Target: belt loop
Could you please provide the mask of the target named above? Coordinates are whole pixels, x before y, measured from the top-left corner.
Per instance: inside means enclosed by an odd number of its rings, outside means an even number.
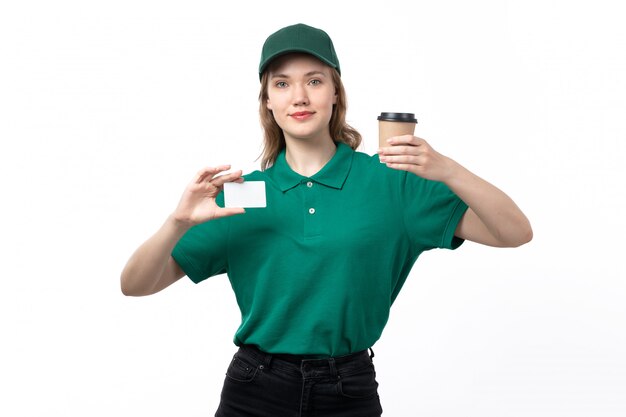
[[[370,358],[372,361],[375,355],[373,350],[370,346],[369,350],[370,352]]]
[[[265,367],[269,369],[271,365],[271,362],[273,358],[272,354],[266,353],[264,359],[264,363]]]
[[[334,379],[338,378],[337,377],[337,371],[335,361],[336,360],[332,357],[331,356],[328,360],[329,365],[330,369],[331,377]]]

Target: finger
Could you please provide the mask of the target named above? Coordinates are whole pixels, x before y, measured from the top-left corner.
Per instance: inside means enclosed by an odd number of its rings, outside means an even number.
[[[420,165],[420,157],[413,155],[385,155],[380,157],[380,161],[384,163],[402,164]]]
[[[222,187],[224,183],[229,182],[240,182],[237,180],[242,179],[242,172],[243,171],[239,170],[234,172],[222,175],[215,177],[211,180],[211,183],[217,187]]]
[[[412,142],[415,138],[414,136],[410,135],[403,135],[401,136],[397,136],[391,137],[386,141],[389,143],[393,145],[398,144],[407,144],[412,143]]]
[[[404,145],[409,145],[417,147],[427,145],[427,143],[424,139],[414,136],[408,135],[403,136],[399,136],[388,138],[388,142],[391,146]]]
[[[386,155],[420,155],[420,149],[416,146],[411,145],[407,146],[403,145],[397,145],[393,146],[381,148],[381,154]]]
[[[417,165],[412,164],[392,163],[387,163],[386,166],[392,169],[405,171],[412,172],[416,174],[418,174],[420,167]]]
[[[223,165],[215,167],[206,167],[202,169],[198,172],[196,176],[195,181],[197,183],[203,182],[207,177],[211,178],[221,172],[226,171],[232,167],[229,165]]]
[[[400,137],[392,137],[387,140],[390,146],[380,147],[378,153],[392,154],[397,153],[415,153],[416,149],[421,149],[420,147],[426,142],[419,138],[408,136],[402,136]]]
[[[193,181],[195,183],[199,183],[203,181],[204,177],[205,177],[211,173],[214,168],[206,167],[198,171]]]
[[[240,214],[244,214],[246,209],[242,208],[221,208],[221,207],[216,210],[215,214],[215,218],[225,217]]]

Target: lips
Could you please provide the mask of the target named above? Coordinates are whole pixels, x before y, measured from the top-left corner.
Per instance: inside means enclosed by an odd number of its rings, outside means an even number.
[[[315,113],[306,111],[304,112],[300,112],[292,113],[290,116],[298,120],[303,120],[308,118]]]

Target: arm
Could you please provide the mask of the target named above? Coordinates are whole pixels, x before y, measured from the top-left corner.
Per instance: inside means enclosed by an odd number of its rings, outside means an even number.
[[[124,295],[140,296],[153,294],[160,291],[178,280],[185,275],[183,271],[172,257],[171,253],[178,241],[192,226],[221,217],[244,213],[243,208],[220,208],[214,200],[222,189],[225,182],[242,182],[241,171],[223,175],[218,174],[230,168],[228,165],[215,168],[208,168],[201,170],[187,187],[176,209],[168,218],[161,228],[135,251],[127,263],[121,274],[121,289]]]
[[[455,235],[461,238],[491,246],[502,247],[517,247],[532,240],[532,229],[528,220],[510,197],[496,187],[472,173],[453,160],[436,152],[425,140],[412,136],[391,137],[389,147],[384,147],[379,150],[380,160],[390,168],[408,171],[426,179],[443,182],[470,207],[457,226]]]
[[[121,275],[121,290],[124,295],[135,296],[141,296],[153,294],[160,291],[178,280],[185,275],[182,270],[171,256],[171,252],[178,241],[190,227],[178,221],[171,214],[161,228],[135,251],[127,263]]]
[[[464,215],[458,225],[455,234],[460,238],[495,247],[517,247],[529,242],[532,238],[533,232],[528,219],[509,196],[493,185],[472,173],[452,160],[452,169],[454,173],[444,183],[470,207]]]

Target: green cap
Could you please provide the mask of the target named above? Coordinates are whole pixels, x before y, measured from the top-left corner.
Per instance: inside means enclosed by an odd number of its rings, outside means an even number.
[[[297,24],[283,28],[269,36],[266,40],[263,46],[259,68],[259,78],[271,61],[282,55],[293,52],[300,52],[312,55],[319,59],[326,64],[334,68],[340,73],[340,68],[338,59],[331,39],[325,31],[303,24]]]

